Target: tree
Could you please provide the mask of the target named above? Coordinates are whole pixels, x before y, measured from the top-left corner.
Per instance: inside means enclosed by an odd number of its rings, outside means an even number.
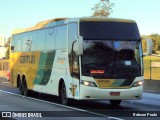
[[[96,4],[95,5],[92,9],[94,11],[93,16],[96,16],[107,17],[113,12],[112,8],[114,7],[114,3],[112,3],[108,0],[99,0],[101,1]]]
[[[152,34],[147,36],[145,35],[141,36],[142,38],[142,44],[143,50],[145,53],[147,49],[146,40],[145,42],[144,38],[148,38],[152,39],[153,45],[153,53],[158,53],[156,52],[160,51],[160,35],[158,34]]]
[[[10,55],[10,45],[11,37],[9,37],[6,44],[4,45],[6,49],[7,47],[7,50],[5,54],[5,58],[8,59],[9,59]]]
[[[141,35],[142,41],[142,48],[144,53],[147,53],[147,43],[145,39],[146,38],[148,37],[144,35],[142,37]]]
[[[153,52],[156,53],[156,51],[160,51],[160,35],[156,34],[152,34],[148,37],[152,39],[153,45]]]

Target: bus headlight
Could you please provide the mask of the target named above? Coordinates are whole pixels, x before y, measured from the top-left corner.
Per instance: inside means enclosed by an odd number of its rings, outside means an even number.
[[[96,83],[91,81],[87,81],[81,80],[81,84],[87,86],[93,87],[97,87]]]
[[[144,83],[144,81],[137,81],[133,83],[132,87],[142,86]]]

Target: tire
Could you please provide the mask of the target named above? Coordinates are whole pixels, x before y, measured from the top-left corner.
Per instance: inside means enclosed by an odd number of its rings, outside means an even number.
[[[23,95],[25,96],[29,96],[30,95],[29,92],[26,81],[26,78],[24,78],[24,80],[22,82],[23,87],[22,85],[23,91]]]
[[[69,103],[69,99],[67,98],[66,89],[65,83],[63,82],[60,89],[60,99],[62,104],[64,105],[68,105]]]
[[[111,105],[114,106],[119,106],[121,102],[121,100],[110,100]]]
[[[18,88],[21,95],[25,95],[23,94],[24,92],[23,93],[22,83],[20,79],[17,81],[19,82],[18,85],[19,83]]]

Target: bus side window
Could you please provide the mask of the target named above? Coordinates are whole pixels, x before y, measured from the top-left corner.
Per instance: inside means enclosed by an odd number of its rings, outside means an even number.
[[[66,49],[66,45],[67,33],[67,27],[65,24],[64,26],[60,26],[56,27],[56,38],[55,49]]]
[[[53,50],[54,49],[55,39],[55,28],[48,28],[48,30],[47,28],[45,33],[46,35],[45,46],[45,50]]]
[[[15,35],[13,41],[12,42],[12,46],[14,46],[14,52],[18,52],[21,51],[21,46],[22,48],[21,42],[21,38],[17,35]]]
[[[31,31],[33,32],[29,32],[28,35],[28,39],[27,38],[26,42],[28,42],[28,46],[27,46],[29,51],[35,51],[36,47],[35,49],[36,43],[36,31]],[[27,40],[28,40],[28,41],[27,41]]]
[[[28,33],[23,33],[21,34],[20,35],[20,36],[22,44],[21,51],[23,52],[28,51],[27,47],[28,48],[27,42],[28,38]]]
[[[43,30],[38,30],[36,33],[36,50],[44,50],[45,34],[45,29],[41,29]]]
[[[73,47],[77,47],[75,45],[77,44],[75,41],[74,45],[75,44],[74,46],[73,43],[76,39],[76,36],[78,36],[78,24],[76,23],[69,23],[69,28],[68,32],[69,30],[68,36],[69,34],[68,39],[68,44],[69,56],[69,60],[70,74],[73,75],[73,73],[78,73],[79,72],[78,69],[79,69],[78,64],[78,59],[77,57],[76,59],[77,55],[75,51],[76,48],[71,48]]]
[[[15,44],[16,44],[15,40],[15,36],[12,36],[11,47],[11,52],[15,52]]]
[[[79,64],[78,59],[77,50],[78,46],[77,48],[77,42],[74,42],[73,45],[72,58],[72,62],[73,74],[75,75],[79,75]]]

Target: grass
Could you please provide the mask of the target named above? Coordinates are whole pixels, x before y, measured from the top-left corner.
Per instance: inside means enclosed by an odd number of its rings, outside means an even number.
[[[151,68],[150,62],[160,62],[160,57],[152,56],[145,56],[144,59],[144,78],[146,79],[150,79],[150,67],[151,69],[151,79],[154,80],[160,80],[160,68]]]

